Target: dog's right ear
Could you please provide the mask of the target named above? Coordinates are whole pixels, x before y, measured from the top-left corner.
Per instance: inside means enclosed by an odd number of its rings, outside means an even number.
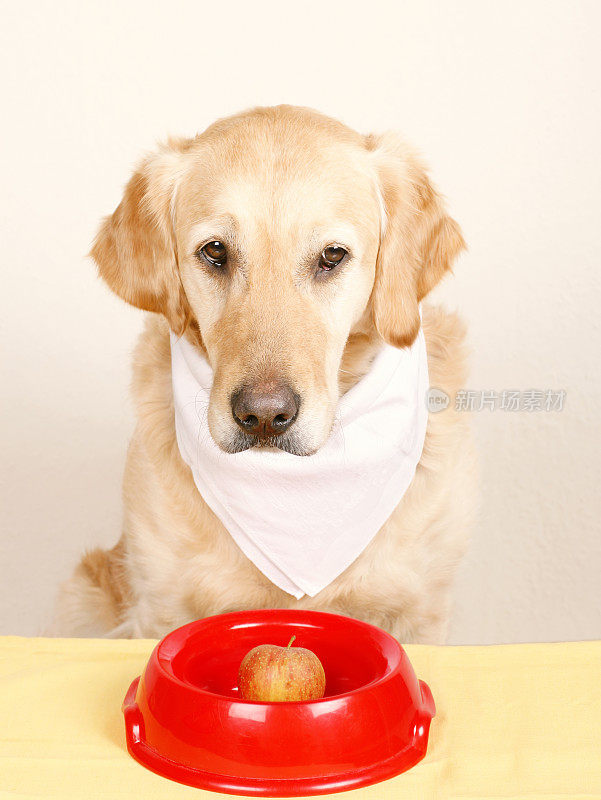
[[[127,184],[122,201],[112,215],[104,219],[90,253],[97,265],[101,276],[113,291],[129,303],[142,309],[163,314],[174,332],[179,335],[185,330],[190,318],[190,310],[179,275],[173,217],[177,184],[185,169],[185,141],[171,141],[155,154],[145,159]]]

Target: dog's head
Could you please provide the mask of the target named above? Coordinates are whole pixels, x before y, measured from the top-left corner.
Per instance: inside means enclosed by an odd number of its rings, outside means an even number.
[[[301,456],[315,452],[329,436],[339,395],[339,375],[343,353],[354,337],[379,338],[399,348],[412,344],[420,325],[418,303],[442,277],[464,245],[458,225],[447,215],[417,156],[394,135],[363,137],[333,120],[306,109],[279,107],[251,111],[217,123],[195,139],[174,141],[144,161],[128,183],[121,204],[103,224],[91,252],[104,279],[117,294],[138,307],[165,315],[174,333],[188,336],[204,351],[214,371],[208,419],[212,437],[225,452],[236,452],[258,444],[274,445]]]

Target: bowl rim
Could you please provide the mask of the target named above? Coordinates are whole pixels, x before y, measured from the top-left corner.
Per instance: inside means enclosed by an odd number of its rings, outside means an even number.
[[[342,698],[355,697],[376,686],[387,682],[399,673],[405,651],[399,641],[386,631],[365,621],[339,614],[308,609],[280,609],[266,608],[244,610],[217,614],[191,621],[173,630],[157,643],[154,651],[156,665],[162,674],[187,690],[199,695],[215,698],[220,701],[248,706],[271,707],[275,706],[288,707],[311,706],[318,704],[335,703]],[[359,627],[374,631],[394,648],[395,661],[392,667],[381,676],[353,690],[312,700],[284,701],[253,701],[231,696],[201,688],[177,676],[174,671],[166,668],[165,663],[170,663],[175,654],[166,659],[161,653],[162,648],[185,629],[219,619],[223,620],[232,617],[246,615],[259,616],[266,614],[295,614],[340,619],[347,623],[355,624]]]

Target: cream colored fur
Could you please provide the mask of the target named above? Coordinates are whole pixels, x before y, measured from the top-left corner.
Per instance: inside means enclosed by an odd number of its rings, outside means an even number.
[[[201,497],[178,451],[175,435],[170,372],[169,326],[182,331],[201,348],[211,341],[210,358],[220,358],[224,369],[236,362],[236,344],[217,312],[225,300],[213,297],[213,317],[203,330],[202,313],[197,308],[192,266],[179,283],[166,244],[162,253],[145,256],[146,240],[161,224],[167,232],[169,219],[138,220],[139,206],[158,196],[170,216],[190,210],[190,201],[179,194],[186,173],[178,163],[161,163],[159,172],[129,185],[116,229],[114,216],[105,222],[94,252],[104,278],[128,301],[160,313],[150,314],[135,354],[133,390],[138,423],[129,448],[124,479],[124,520],[122,538],[112,551],[95,550],[85,555],[72,577],[61,587],[54,623],[48,632],[55,635],[159,637],[185,622],[211,614],[258,607],[295,607],[325,610],[358,617],[387,629],[404,642],[443,643],[449,625],[453,576],[467,545],[475,501],[475,463],[466,417],[452,409],[430,415],[424,450],[413,481],[399,506],[365,551],[341,576],[315,597],[296,600],[273,585],[248,561]],[[445,215],[440,199],[428,182],[419,161],[396,138],[366,138],[359,158],[377,156],[380,182],[371,199],[373,219],[377,219],[383,202],[387,211],[379,232],[358,234],[356,249],[367,255],[353,268],[374,286],[366,301],[349,285],[344,308],[349,309],[346,333],[338,315],[338,329],[328,329],[316,298],[310,305],[325,344],[343,336],[343,358],[328,356],[324,369],[335,369],[335,377],[306,383],[324,408],[363,375],[383,339],[401,346],[414,338],[417,303],[442,276],[463,243],[456,223]],[[456,317],[426,305],[423,316],[431,384],[453,395],[465,380],[464,328]],[[264,125],[264,115],[277,124],[305,126],[310,147],[312,112],[286,108],[251,112],[250,124],[242,114],[243,125]],[[133,256],[131,277],[124,276],[123,248],[115,237],[129,230],[128,253]],[[307,417],[306,432],[315,438],[328,422]],[[337,124],[325,120],[323,136],[340,136]],[[247,297],[244,325],[257,324]],[[359,154],[359,135],[347,134]],[[189,152],[196,144],[178,144],[179,152]],[[294,352],[302,374],[304,353]],[[210,136],[224,136],[219,122]],[[370,265],[371,252],[379,254],[377,266]],[[307,187],[308,201],[318,204]],[[292,324],[279,307],[284,324]],[[279,302],[294,306],[280,294]],[[311,347],[320,348],[318,336]]]

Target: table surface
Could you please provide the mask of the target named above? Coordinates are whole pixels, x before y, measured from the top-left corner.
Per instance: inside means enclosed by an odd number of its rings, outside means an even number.
[[[471,647],[407,646],[407,651],[418,676],[430,684],[437,706],[427,757],[410,771],[381,784],[339,795],[350,800],[452,799],[501,798],[508,800],[601,798],[601,642]],[[140,674],[156,641],[0,637],[0,798],[124,798],[199,799],[220,796],[167,781],[138,765],[126,752],[121,702],[132,679]]]

